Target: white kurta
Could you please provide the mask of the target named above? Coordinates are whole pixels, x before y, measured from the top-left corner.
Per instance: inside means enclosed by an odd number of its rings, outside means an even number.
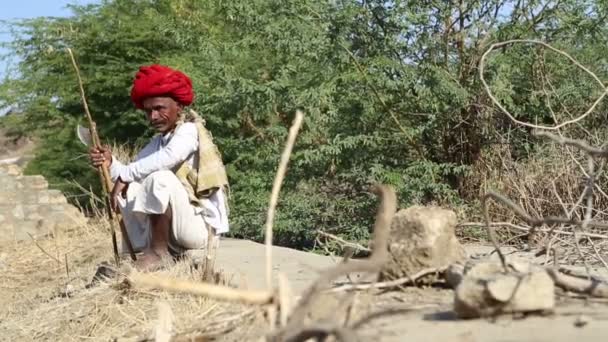
[[[217,190],[210,198],[202,200],[201,207],[191,205],[186,191],[171,170],[185,160],[195,170],[198,166],[198,131],[194,123],[184,123],[171,133],[156,136],[139,152],[134,161],[126,165],[113,158],[110,170],[111,176],[114,181],[120,177],[123,182],[130,183],[126,200],[121,201],[120,205],[130,238],[136,249],[145,248],[149,243],[149,229],[146,216],[152,214],[163,214],[170,205],[173,218],[172,227],[173,233],[172,240],[179,245],[170,247],[180,249],[203,248],[207,233],[205,224],[211,226],[217,234],[228,233],[229,227],[224,189]]]

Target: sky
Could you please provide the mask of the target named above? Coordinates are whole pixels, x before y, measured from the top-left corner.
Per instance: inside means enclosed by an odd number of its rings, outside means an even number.
[[[5,20],[40,17],[41,16],[70,16],[70,11],[65,7],[69,4],[77,4],[84,5],[99,2],[99,0],[0,0],[0,21]],[[6,42],[11,40],[11,36],[2,30],[0,30],[0,41]],[[0,60],[0,77],[4,76],[6,69],[6,63]],[[0,49],[0,55],[6,51]]]

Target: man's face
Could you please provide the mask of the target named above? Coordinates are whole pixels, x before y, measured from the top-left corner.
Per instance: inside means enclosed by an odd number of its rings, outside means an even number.
[[[182,110],[183,106],[171,98],[169,97],[152,97],[144,99],[143,104],[148,120],[157,132],[166,133],[170,131],[174,128],[180,112]]]

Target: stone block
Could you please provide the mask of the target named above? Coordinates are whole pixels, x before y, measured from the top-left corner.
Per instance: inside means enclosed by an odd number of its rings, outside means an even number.
[[[14,190],[11,192],[8,191],[4,191],[0,192],[0,205],[11,205],[17,202],[16,195],[16,191]]]
[[[22,174],[22,170],[20,169],[18,165],[12,164],[6,164],[4,165],[0,165],[0,175],[17,176]]]
[[[67,200],[63,194],[58,190],[47,190],[39,192],[38,197],[38,203],[43,204],[62,204],[67,203]]]
[[[32,211],[34,212],[30,212],[26,213],[25,218],[27,220],[42,220],[45,218],[37,211]]]
[[[456,214],[452,211],[436,207],[415,206],[404,210],[400,210],[394,217],[391,226],[389,241],[389,252],[392,258],[381,273],[381,279],[399,278],[411,275],[426,268],[444,267],[464,259],[466,255],[464,250],[455,236],[455,227],[457,223]]]
[[[476,318],[508,313],[548,312],[553,310],[555,304],[554,293],[555,289],[554,282],[544,269],[531,269],[526,272],[503,272],[501,264],[497,267],[484,264],[477,264],[469,273],[465,274],[462,280],[455,290],[454,310],[460,318]]]
[[[23,184],[24,188],[38,190],[42,190],[47,189],[48,185],[48,183],[44,177],[39,175],[34,175],[32,176],[22,176],[20,180],[21,184]]]
[[[64,195],[59,190],[49,190],[47,181],[41,176],[23,176],[18,168],[2,166],[0,170],[0,223],[0,240],[25,240],[30,239],[29,233],[37,238],[52,234],[59,230],[68,230],[86,224],[86,219],[78,209],[68,203]]]
[[[38,203],[38,196],[37,192],[33,191],[21,191],[20,194],[19,202],[28,205],[30,205]]]
[[[23,220],[25,217],[24,209],[22,204],[16,204],[12,209],[12,217],[18,220]]]

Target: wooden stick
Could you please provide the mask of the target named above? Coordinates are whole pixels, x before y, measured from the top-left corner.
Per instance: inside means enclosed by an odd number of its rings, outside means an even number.
[[[255,305],[264,305],[273,303],[274,299],[273,293],[267,291],[235,289],[227,286],[217,285],[201,282],[197,282],[174,279],[146,274],[136,274],[129,277],[128,282],[137,288],[149,288],[162,290],[170,292],[197,295],[203,296],[219,300]]]
[[[525,232],[529,232],[532,228],[511,223],[512,222],[491,222],[490,225],[494,227],[506,227],[510,229],[517,230]],[[552,229],[536,229],[537,232],[549,233],[553,233],[572,236],[575,233],[562,230]],[[608,239],[608,235],[582,232],[578,235],[585,237],[595,238],[600,239]],[[459,227],[484,227],[486,223],[476,222],[467,222],[456,225]]]
[[[111,234],[114,256],[116,265],[119,266],[120,262],[116,237],[116,225],[118,220],[123,239],[126,244],[132,260],[135,261],[136,257],[130,240],[121,218],[114,216],[110,204],[110,197],[113,185],[107,166],[98,166],[98,171],[106,199],[111,230]],[[71,49],[67,48],[69,55],[77,77],[81,98],[86,116],[89,124],[89,127],[93,144],[97,149],[101,148],[101,142],[96,129],[96,125],[92,118],[86,99],[84,88],[80,72],[73,53]]]
[[[491,198],[499,202],[503,202],[504,203],[515,211],[521,211],[525,215],[527,215],[523,210],[513,204],[507,199],[503,196],[500,195],[493,192],[488,192],[482,199],[482,208],[484,217],[485,225],[489,238],[499,257],[502,265],[506,272],[508,270],[505,257],[501,250],[493,228],[490,224],[489,212],[487,200]]]
[[[287,166],[295,140],[303,120],[303,113],[298,110],[293,123],[289,131],[287,142],[284,150],[281,156],[279,167],[273,184],[265,227],[266,264],[266,281],[267,287],[270,291],[272,288],[272,255],[273,223],[275,212],[281,186],[286,172]]]
[[[596,297],[608,298],[608,283],[592,278],[585,278],[585,279],[578,277],[564,274],[554,268],[550,267],[545,269],[552,278],[555,283],[555,285],[567,291],[590,295]]]
[[[352,247],[354,249],[360,250],[362,251],[369,252],[372,250],[368,248],[356,243],[347,241],[335,235],[319,230],[315,231],[321,235],[328,238],[336,241],[346,246]]]
[[[278,273],[279,285],[279,296],[280,318],[280,325],[283,326],[287,325],[288,318],[291,313],[293,294],[292,290],[287,277],[284,273]]]
[[[29,237],[31,238],[34,243],[38,248],[41,251],[55,261],[58,265],[62,263],[61,262],[57,257],[53,256],[45,250],[42,247],[36,240],[33,235],[28,232],[26,232]]]
[[[437,268],[427,268],[422,270],[411,276],[401,278],[389,281],[373,283],[363,284],[348,284],[332,288],[330,292],[337,292],[357,290],[380,289],[387,288],[391,288],[414,283],[419,279],[425,276],[436,273],[441,273],[446,271],[447,267],[439,267]]]
[[[203,280],[208,282],[212,282],[214,277],[215,272],[214,272],[216,252],[217,247],[215,239],[217,238],[215,233],[214,228],[207,224],[207,228],[208,234],[207,249],[205,258]]]

